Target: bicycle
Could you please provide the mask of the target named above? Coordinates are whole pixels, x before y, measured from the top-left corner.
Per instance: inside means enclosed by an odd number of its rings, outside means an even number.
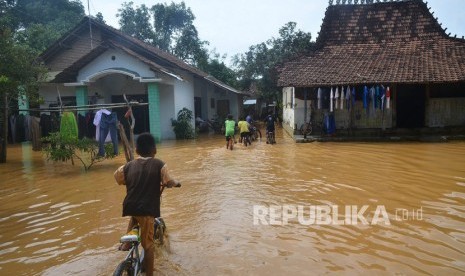
[[[128,253],[123,261],[119,263],[113,274],[114,276],[127,275],[138,275],[143,272],[143,268],[144,252],[141,246],[141,252],[139,252],[140,241],[139,230],[138,226],[133,228],[128,234],[121,236],[120,243],[127,242],[131,243],[131,247]]]
[[[275,136],[274,131],[267,131],[267,138],[266,143],[269,144],[275,144],[276,142],[275,140]]]
[[[131,245],[129,251],[124,260],[119,263],[112,276],[131,275],[138,275],[144,272],[143,269],[144,251],[141,245],[139,230],[139,226],[135,225],[130,232],[124,235],[120,238],[120,243],[130,243]],[[159,245],[163,245],[164,241],[164,234],[166,231],[166,225],[162,217],[158,217],[154,219],[154,240],[158,241]],[[163,192],[166,186],[162,185],[160,192],[160,197]],[[181,187],[181,183],[177,183],[176,187]],[[139,252],[139,246],[141,247]]]
[[[255,126],[253,125],[251,125],[251,137],[250,135],[251,141],[255,141],[257,140],[261,141],[262,135],[261,131]]]
[[[308,121],[304,122],[299,128],[300,134],[306,136],[312,134],[313,130],[314,130],[312,120],[314,120],[314,116],[313,107],[309,113],[309,117]]]
[[[312,133],[313,129],[313,127],[311,121],[307,122],[301,125],[300,129],[299,130],[301,134],[302,135],[307,136],[305,135],[310,135]]]
[[[243,142],[244,146],[247,146],[247,144],[251,145],[251,137],[250,135],[246,135],[243,137],[241,137],[242,141],[240,142]]]

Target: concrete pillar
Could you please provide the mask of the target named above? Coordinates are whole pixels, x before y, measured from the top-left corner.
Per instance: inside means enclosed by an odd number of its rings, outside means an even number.
[[[24,87],[20,86],[18,88],[19,92],[20,90],[20,95],[18,98],[18,108],[21,109],[29,109],[29,102],[28,98],[25,95]],[[29,115],[29,111],[19,111],[19,114],[25,115]]]
[[[79,106],[87,105],[88,103],[88,93],[87,86],[79,86],[75,88],[76,100],[76,105]],[[78,111],[78,115],[79,114],[84,116],[86,112],[85,110],[81,111]]]
[[[150,132],[155,138],[156,142],[161,142],[161,134],[160,111],[160,95],[159,90],[158,83],[148,83],[148,93],[149,115],[149,122]]]

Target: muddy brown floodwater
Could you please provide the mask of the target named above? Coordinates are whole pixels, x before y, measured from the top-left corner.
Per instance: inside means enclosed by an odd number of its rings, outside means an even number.
[[[160,275],[254,275],[363,274],[465,274],[465,142],[435,143],[324,143],[296,144],[278,129],[276,145],[268,145],[263,141],[246,148],[237,144],[233,151],[226,150],[224,138],[220,136],[203,136],[195,141],[171,141],[158,144],[158,156],[167,163],[173,175],[183,183],[182,188],[166,190],[162,200],[162,212],[169,229],[169,244],[156,250],[156,272]],[[30,144],[14,145],[8,149],[8,163],[0,165],[0,275],[110,275],[125,254],[116,250],[120,235],[124,233],[127,219],[120,217],[125,188],[116,185],[112,175],[114,170],[125,161],[123,156],[98,164],[85,174],[78,165],[46,162],[40,152],[32,152]]]

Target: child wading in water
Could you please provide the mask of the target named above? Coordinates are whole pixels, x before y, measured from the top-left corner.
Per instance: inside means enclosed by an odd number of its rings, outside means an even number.
[[[233,117],[230,113],[227,117],[227,119],[225,122],[225,135],[227,143],[226,144],[226,148],[232,150],[233,150],[234,140],[235,126],[236,124],[234,120],[233,121]]]

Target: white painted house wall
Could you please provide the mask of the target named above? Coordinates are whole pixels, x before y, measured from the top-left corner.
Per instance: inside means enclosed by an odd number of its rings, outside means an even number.
[[[162,140],[171,139],[176,139],[171,123],[171,119],[176,119],[177,112],[174,107],[175,106],[174,95],[174,90],[172,85],[159,84],[160,102],[160,118],[161,136]]]
[[[218,88],[208,81],[201,79],[195,79],[193,75],[182,73],[183,81],[163,74],[159,75],[152,71],[146,64],[118,49],[110,49],[96,58],[80,70],[75,83],[61,84],[47,84],[41,87],[39,93],[44,97],[45,103],[40,107],[48,107],[50,103],[57,103],[57,86],[62,97],[70,96],[76,97],[76,86],[86,85],[89,98],[98,93],[101,98],[98,103],[112,103],[112,95],[120,95],[124,93],[128,95],[147,94],[147,82],[141,82],[141,78],[149,78],[158,83],[160,96],[160,118],[161,136],[163,140],[176,138],[171,123],[171,119],[176,119],[178,112],[185,107],[194,112],[194,96],[202,97],[202,115],[207,119],[213,118],[217,112],[217,100],[229,99],[231,111],[235,119],[239,113],[238,94]],[[211,108],[211,99],[215,100],[215,106]],[[110,69],[115,69],[105,73],[101,73]],[[195,125],[194,119],[191,125]]]
[[[62,84],[47,84],[41,86],[38,93],[43,97],[44,101],[40,106],[40,108],[48,108],[50,104],[57,104],[59,103],[57,99],[58,97],[58,90],[62,97],[72,96],[73,98],[75,95],[75,91],[74,87],[66,87]]]
[[[177,116],[178,112],[184,108],[186,108],[194,112],[194,77],[190,76],[183,76],[184,80],[183,81],[177,80],[174,83],[174,101],[175,119]],[[194,128],[195,125],[195,118],[193,118],[191,123]]]
[[[78,72],[77,81],[84,81],[94,74],[108,69],[115,68],[123,68],[138,73],[140,77],[155,77],[155,72],[150,70],[149,66],[141,62],[135,58],[126,54],[120,50],[116,49],[110,49],[99,56],[93,60]],[[115,59],[111,60],[114,55]]]
[[[283,127],[284,127],[289,131],[294,131],[295,126],[295,122],[294,97],[294,87],[284,87],[283,90]]]

